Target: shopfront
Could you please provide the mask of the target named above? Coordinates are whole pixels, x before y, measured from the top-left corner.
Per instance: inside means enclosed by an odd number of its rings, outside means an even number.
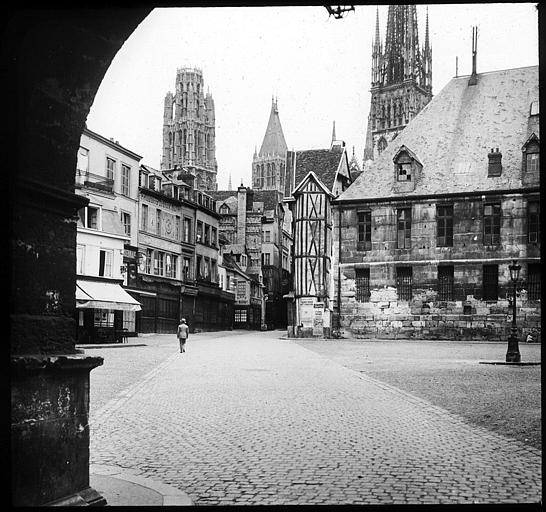
[[[135,313],[141,310],[141,304],[127,293],[118,283],[78,279],[76,285],[77,338],[79,344],[106,343],[120,343],[130,330],[129,326],[134,324]]]

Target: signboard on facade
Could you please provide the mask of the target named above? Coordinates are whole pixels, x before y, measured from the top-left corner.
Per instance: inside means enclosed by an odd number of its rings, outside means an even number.
[[[313,322],[313,335],[318,336],[323,335],[323,317],[324,305],[321,301],[320,303],[315,303],[313,309],[314,309]]]
[[[246,281],[242,280],[238,280],[236,288],[236,297],[235,302],[238,304],[249,304],[249,287]]]

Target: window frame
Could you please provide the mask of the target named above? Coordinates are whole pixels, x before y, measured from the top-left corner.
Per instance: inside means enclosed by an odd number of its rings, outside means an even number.
[[[106,171],[106,178],[115,182],[116,166],[117,160],[112,157],[107,155],[106,158],[105,173]],[[109,163],[112,163],[112,167],[109,166]]]
[[[130,194],[130,181],[131,167],[125,163],[121,163],[121,173],[120,188],[120,192],[122,195],[129,196]]]
[[[454,209],[453,204],[438,204],[436,207],[436,223],[437,227],[436,238],[436,243],[437,247],[453,247],[453,229]],[[447,215],[441,210],[447,210],[448,214]],[[439,231],[444,231],[442,236]]]
[[[412,207],[406,208],[397,208],[397,227],[396,231],[397,235],[396,239],[397,249],[411,249],[411,235],[412,213]],[[401,242],[401,238],[400,233],[404,233],[402,244]],[[401,230],[401,225],[403,226]]]
[[[541,300],[541,280],[540,263],[528,263],[527,268],[527,284],[528,300]]]
[[[365,303],[370,302],[371,293],[370,290],[370,268],[361,268],[359,269],[355,269],[355,300],[358,302]]]
[[[484,203],[483,218],[483,245],[498,246],[501,242],[502,204],[498,202],[492,202]],[[491,207],[491,214],[487,214],[487,208]]]
[[[454,265],[439,265],[437,269],[437,280],[438,284],[437,293],[437,297],[439,301],[454,301]]]
[[[361,210],[357,212],[357,250],[364,251],[371,250],[372,247],[371,242],[372,220],[372,215],[371,210]]]
[[[498,283],[499,279],[499,264],[488,264],[482,266],[482,299],[487,302],[491,302],[498,301],[499,291],[499,287]],[[488,279],[493,276],[496,277],[493,279]],[[492,272],[494,268],[497,272]]]
[[[147,231],[149,222],[149,206],[146,204],[142,204],[141,209],[141,228],[143,231]]]
[[[527,239],[528,243],[540,243],[540,200],[532,200],[527,202]],[[532,207],[536,207],[536,212],[531,211]]]
[[[99,249],[99,266],[98,275],[101,277],[113,277],[113,249]]]
[[[120,212],[121,222],[123,226],[125,234],[128,236],[131,236],[131,214],[128,212],[121,210]],[[127,221],[128,218],[128,223]]]
[[[399,301],[411,301],[413,297],[413,268],[410,266],[400,266],[396,268],[396,278],[395,276],[397,295]]]

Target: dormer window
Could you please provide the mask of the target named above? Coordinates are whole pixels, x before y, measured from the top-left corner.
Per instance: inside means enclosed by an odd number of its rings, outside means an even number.
[[[533,133],[526,142],[522,148],[522,181],[523,185],[539,185],[540,154],[539,138]]]
[[[224,215],[229,213],[229,209],[227,205],[225,204],[224,204],[220,207],[219,211],[221,215],[222,214]]]
[[[420,173],[422,168],[422,164],[414,153],[402,144],[393,159],[394,165],[394,191],[400,193],[410,192],[414,190]]]

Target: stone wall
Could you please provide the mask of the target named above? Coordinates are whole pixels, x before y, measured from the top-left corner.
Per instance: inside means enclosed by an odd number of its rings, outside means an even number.
[[[342,333],[362,338],[476,339],[505,340],[509,334],[512,318],[511,300],[513,287],[509,274],[508,266],[514,258],[521,264],[520,280],[517,287],[517,323],[520,340],[530,333],[540,340],[541,326],[540,322],[541,306],[539,300],[530,300],[527,288],[527,271],[529,263],[539,263],[540,244],[527,244],[527,202],[534,196],[518,195],[486,197],[485,202],[499,200],[502,208],[501,229],[501,243],[495,246],[483,244],[483,198],[479,196],[454,198],[449,201],[454,206],[453,247],[436,247],[436,199],[417,201],[388,201],[354,207],[343,207],[341,225],[340,307],[335,303],[334,309],[338,314]],[[397,249],[396,234],[396,208],[412,207],[411,249]],[[483,300],[483,264],[498,264],[498,299],[494,301]],[[372,214],[371,250],[359,251],[357,210],[370,210]],[[441,263],[453,266],[454,275],[452,301],[439,300],[438,292],[438,268]],[[412,298],[408,301],[399,299],[396,287],[396,266],[411,266],[413,274]],[[368,268],[370,275],[370,296],[367,302],[357,301],[355,275],[358,268]],[[334,298],[337,299],[338,288],[339,240],[339,211],[336,207],[334,227]]]

